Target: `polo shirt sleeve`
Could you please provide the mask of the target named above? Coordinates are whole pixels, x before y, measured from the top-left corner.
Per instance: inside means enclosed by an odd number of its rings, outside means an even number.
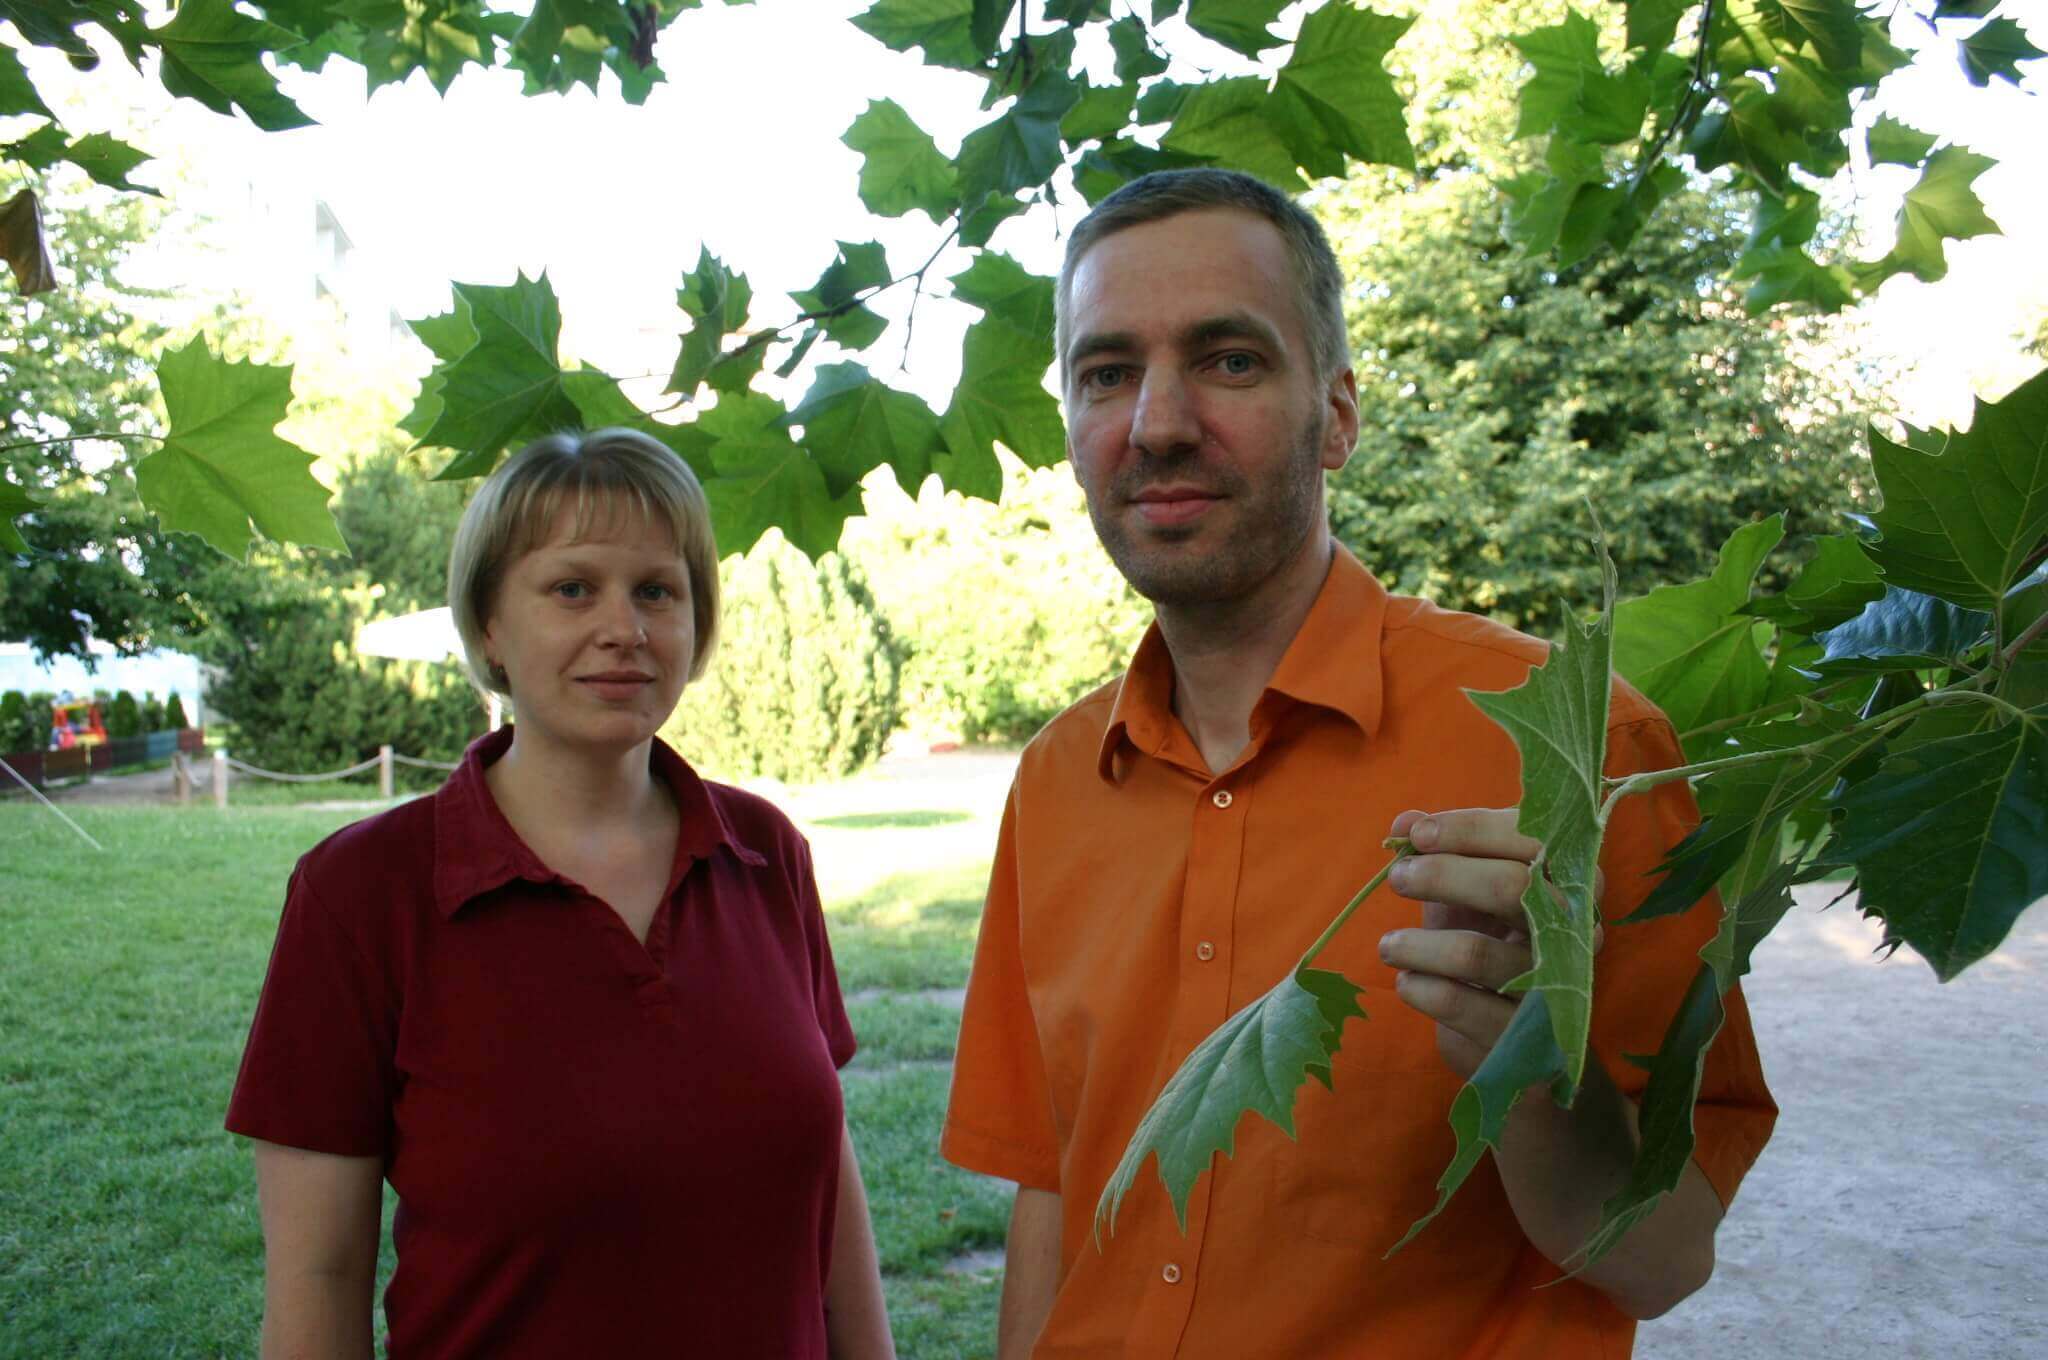
[[[1713,893],[1684,913],[1637,924],[1617,924],[1649,896],[1664,856],[1698,824],[1699,814],[1686,782],[1674,781],[1622,801],[1611,819],[1601,860],[1608,887],[1602,910],[1608,925],[1605,945],[1598,960],[1592,1042],[1621,1091],[1639,1100],[1649,1080],[1645,1070],[1624,1056],[1656,1053],[1680,999],[1702,965],[1698,951],[1716,934],[1721,902]],[[1766,1084],[1749,1015],[1738,984],[1724,998],[1725,1021],[1706,1057],[1695,1113],[1695,1160],[1726,1205],[1770,1136],[1778,1110]],[[1622,724],[1610,732],[1607,772],[1613,776],[1674,767],[1684,760],[1669,722],[1659,715]]]
[[[958,1167],[1055,1193],[1060,1189],[1059,1150],[1040,1038],[1025,981],[1021,949],[1017,842],[1017,788],[1013,785],[1002,824],[965,1001],[948,1110],[940,1144],[941,1155]]]
[[[388,1156],[395,1095],[396,1010],[390,977],[319,894],[312,873],[302,860],[291,880],[273,951],[226,1118],[229,1131],[282,1145],[345,1156]]]
[[[817,1022],[836,1068],[844,1068],[856,1053],[857,1041],[844,1005],[816,881],[813,858],[808,842],[800,839],[801,851],[798,864],[797,895],[802,913],[811,968],[812,1001]]]

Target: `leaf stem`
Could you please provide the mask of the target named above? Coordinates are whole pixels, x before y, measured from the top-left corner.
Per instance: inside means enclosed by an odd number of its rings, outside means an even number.
[[[1684,94],[1669,123],[1661,130],[1655,143],[1646,153],[1631,181],[1629,192],[1632,196],[1659,162],[1666,147],[1682,126],[1688,129],[1699,113],[1694,106],[1697,98],[1703,110],[1706,92],[1706,69],[1716,0],[1703,0],[1700,9],[1700,20],[1693,69]]]
[[[0,445],[0,454],[20,449],[51,446],[91,440],[101,440],[123,442],[161,442],[163,437],[155,435],[102,432],[90,432],[46,439],[19,441]]]
[[[1416,853],[1412,841],[1404,837],[1389,837],[1382,844],[1395,852],[1385,866],[1353,896],[1301,958],[1296,970],[1309,966],[1367,898],[1386,880],[1394,865],[1402,859]]]
[[[1999,666],[2003,668],[2012,666],[2026,649],[2030,645],[2048,631],[2048,612],[2044,612],[2041,616],[2034,620],[1997,658]]]
[[[1769,716],[1798,707],[1802,699],[1817,700],[1847,686],[1871,680],[1869,675],[1846,677],[1755,710],[1705,724],[1678,734],[1681,744],[1696,737],[1752,723]]]

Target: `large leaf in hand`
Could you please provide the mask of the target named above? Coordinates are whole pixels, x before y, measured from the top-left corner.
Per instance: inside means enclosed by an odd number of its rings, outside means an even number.
[[[229,114],[238,106],[261,129],[273,131],[308,125],[313,121],[277,89],[276,80],[262,63],[263,54],[295,45],[300,36],[280,27],[254,19],[235,10],[230,0],[182,0],[169,23],[150,32],[161,53],[160,79],[172,94],[193,98],[218,113]]]
[[[291,367],[219,360],[197,337],[180,350],[166,352],[156,368],[169,425],[161,448],[138,463],[134,478],[144,506],[156,513],[164,530],[196,533],[227,556],[243,559],[256,530],[277,541],[347,550],[327,504],[330,494],[309,472],[315,457],[275,434],[291,402]]]
[[[1279,45],[1283,40],[1270,33],[1270,27],[1292,0],[1188,0],[1186,23],[1198,32],[1246,56],[1256,56],[1265,49]]]
[[[704,485],[722,553],[747,552],[770,527],[779,529],[789,542],[814,559],[836,548],[845,520],[861,511],[861,496],[858,487],[836,498],[829,494],[822,471],[781,424],[785,413],[779,401],[753,393],[728,393],[696,422],[697,428],[714,439],[709,452],[717,474]]]
[[[805,399],[785,416],[782,423],[804,427],[803,443],[823,473],[828,494],[836,499],[856,487],[869,470],[886,462],[894,471],[899,484],[913,498],[932,470],[932,456],[943,448],[938,418],[922,399],[873,379],[864,367],[854,362],[821,366]]]
[[[1256,1112],[1294,1138],[1293,1101],[1305,1078],[1314,1074],[1327,1088],[1347,1017],[1366,1018],[1357,1001],[1360,989],[1337,973],[1302,966],[1215,1030],[1188,1055],[1139,1124],[1097,1205],[1095,1237],[1099,1248],[1106,1225],[1113,1234],[1116,1216],[1146,1159],[1156,1153],[1158,1170],[1182,1232],[1186,1231],[1187,1206],[1194,1182],[1210,1165],[1214,1153],[1233,1156],[1235,1127],[1246,1112]]]
[[[563,373],[557,355],[561,313],[545,274],[533,281],[520,275],[511,286],[456,284],[454,290],[479,338],[446,369],[439,395],[444,407],[420,443],[457,450],[459,456],[438,474],[441,479],[459,479],[488,473],[502,450],[510,443],[578,425],[578,413],[563,389]]]
[[[1313,136],[1292,138],[1299,163],[1320,174],[1342,174],[1345,154],[1366,161],[1414,168],[1413,151],[1405,127],[1405,106],[1382,62],[1392,47],[1414,22],[1412,17],[1385,16],[1362,10],[1340,0],[1305,17],[1290,60],[1279,71],[1271,97],[1274,114],[1289,129],[1312,130]],[[1316,147],[1326,148],[1333,156],[1317,154]]]
[[[1660,586],[1644,597],[1623,602],[1614,611],[1614,659],[1617,670],[1663,710],[1681,734],[1719,719],[1744,713],[1761,705],[1769,683],[1769,671],[1756,639],[1759,623],[1746,612],[1756,573],[1783,535],[1782,515],[1737,528],[1723,546],[1711,577],[1679,586]]]
[[[1611,685],[1614,567],[1602,548],[1604,597],[1601,617],[1588,626],[1567,611],[1566,640],[1515,689],[1502,693],[1468,692],[1473,702],[1514,740],[1522,760],[1517,830],[1541,843],[1521,900],[1528,919],[1534,967],[1506,988],[1544,998],[1570,1089],[1575,1090],[1582,1072],[1591,1018],[1594,936],[1600,920],[1595,881],[1602,836],[1602,786]]]
[[[920,209],[936,224],[950,215],[956,205],[955,171],[952,162],[940,153],[930,136],[892,100],[872,100],[865,111],[855,119],[841,139],[846,146],[864,156],[857,189],[868,210],[880,216],[895,217]]]
[[[25,490],[0,477],[0,551],[27,553],[30,549],[12,520],[42,505],[41,500],[31,495]]]
[[[1001,495],[1001,472],[992,447],[999,442],[1029,466],[1050,466],[1065,456],[1065,435],[1056,400],[1043,388],[1042,377],[1053,359],[1050,335],[1032,335],[991,316],[970,327],[964,338],[961,377],[940,426],[946,450],[934,457],[933,466],[948,489],[994,501]]]
[[[1999,946],[2022,911],[2048,893],[2048,708],[2036,708],[1996,728],[1903,747],[1886,758],[1877,773],[1849,790],[1841,800],[1842,823],[1828,858],[1857,868],[1863,912],[1883,919],[1887,939],[1911,944],[1945,982]]]
[[[1884,502],[1874,518],[1882,538],[1868,549],[1890,584],[1931,594],[1970,609],[1992,610],[2021,573],[2024,563],[2048,531],[2048,370],[2043,371],[1995,403],[1978,400],[1970,430],[1949,434],[1945,448],[1934,450],[1893,441],[1874,428],[1871,432],[1871,457]]]

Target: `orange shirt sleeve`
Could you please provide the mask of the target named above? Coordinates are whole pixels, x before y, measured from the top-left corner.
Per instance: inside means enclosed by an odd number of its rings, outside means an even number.
[[[965,1002],[948,1109],[940,1144],[941,1156],[965,1169],[1057,1193],[1060,1187],[1060,1152],[1041,1046],[1022,964],[1016,848],[1018,788],[1013,785],[1002,823]]]
[[[1592,1042],[1622,1092],[1640,1100],[1648,1073],[1626,1056],[1654,1054],[1685,991],[1702,964],[1698,951],[1717,933],[1721,902],[1713,893],[1685,913],[1630,925],[1617,924],[1645,900],[1657,880],[1656,866],[1700,821],[1686,782],[1674,781],[1622,801],[1610,821],[1601,863],[1608,884],[1602,911],[1608,923],[1606,944],[1599,958]],[[1737,986],[1724,997],[1725,1022],[1707,1054],[1695,1112],[1695,1160],[1726,1205],[1772,1132],[1778,1110],[1765,1081],[1747,1007]],[[1610,732],[1607,773],[1612,776],[1673,767],[1684,760],[1667,719],[1653,715],[1620,724]]]

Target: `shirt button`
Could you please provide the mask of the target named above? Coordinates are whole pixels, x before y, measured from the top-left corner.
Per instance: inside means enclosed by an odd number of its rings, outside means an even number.
[[[1195,954],[1198,960],[1204,962],[1211,961],[1215,955],[1215,949],[1212,943],[1205,940],[1197,944]]]
[[[1233,795],[1228,789],[1216,791],[1212,796],[1212,802],[1218,809],[1226,809],[1230,807],[1233,801]]]
[[[1176,1263],[1167,1263],[1162,1270],[1162,1279],[1169,1285],[1176,1284],[1181,1280],[1182,1276],[1181,1268]]]

